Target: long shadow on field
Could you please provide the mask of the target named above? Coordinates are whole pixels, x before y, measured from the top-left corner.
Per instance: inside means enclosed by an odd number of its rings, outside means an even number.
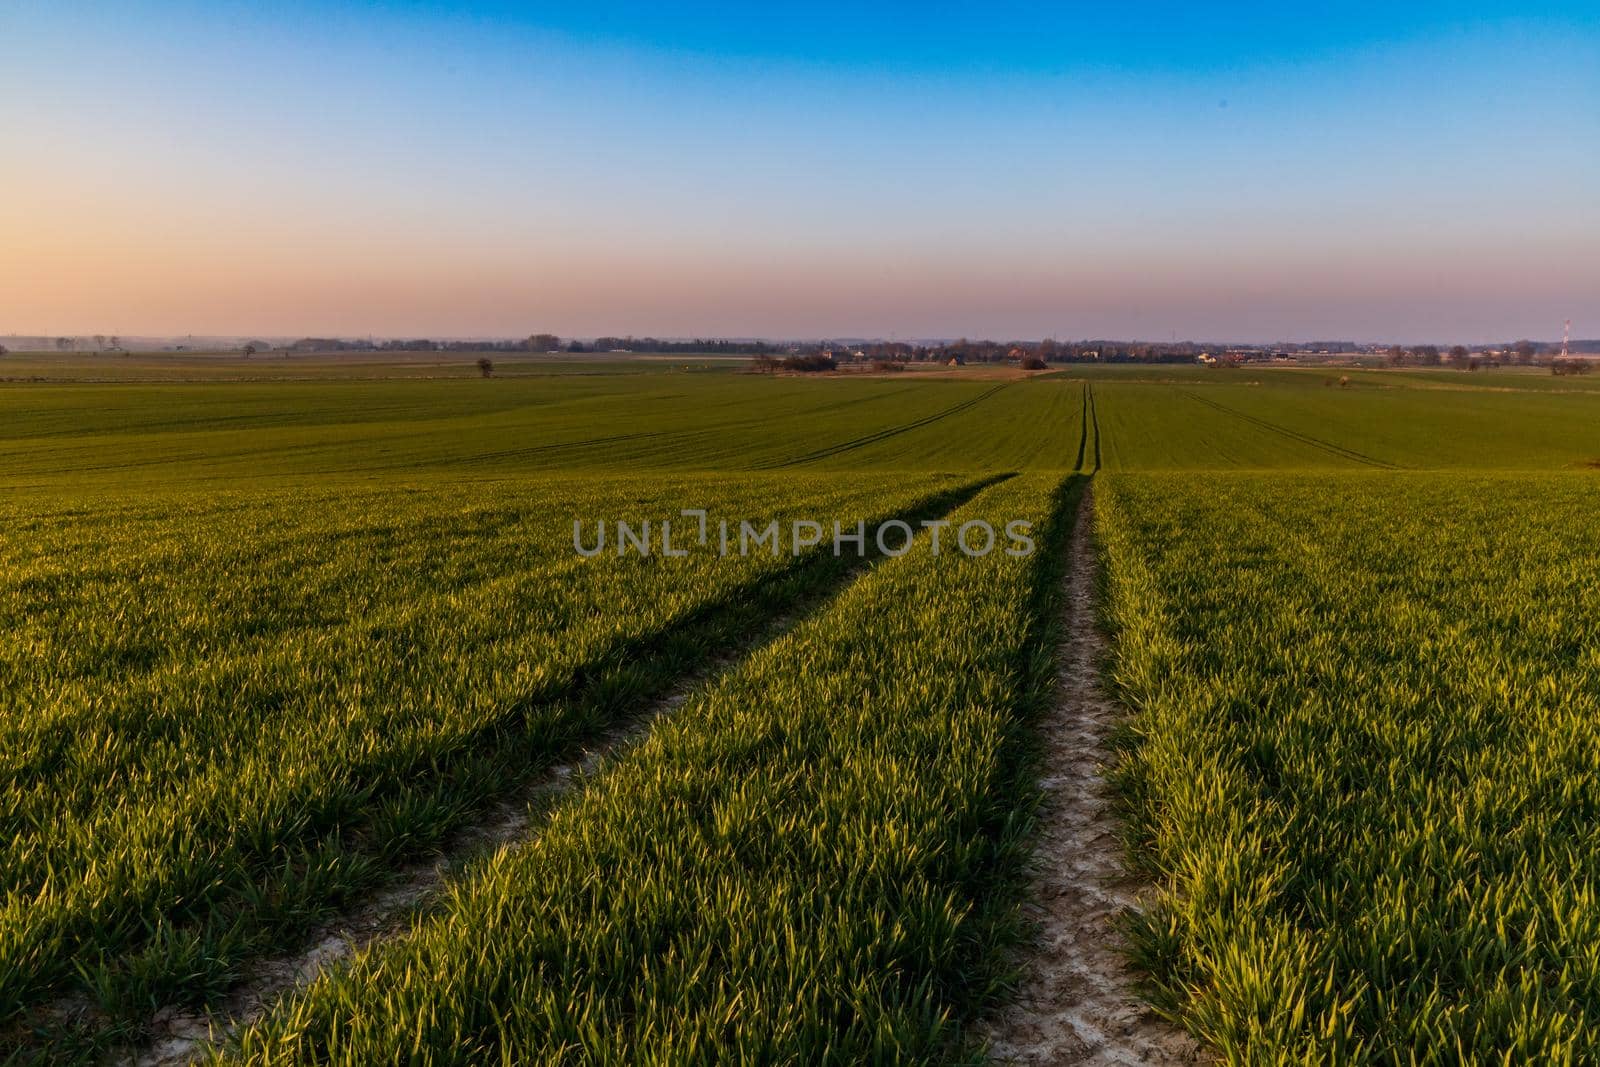
[[[1089,473],[1098,472],[1102,466],[1102,439],[1101,432],[1098,422],[1097,408],[1092,385],[1086,383],[1086,395],[1089,418],[1085,428],[1092,429],[1094,445],[1093,454],[1093,465]]]
[[[1402,469],[1401,465],[1373,457],[1366,454],[1281,425],[1266,419],[1255,416],[1187,390],[1179,389],[1180,394],[1201,404],[1267,431],[1308,446],[1336,457],[1372,467],[1395,470]]]
[[[785,468],[804,464],[850,451],[921,428],[958,414],[974,407],[1008,387],[1011,383],[1001,383],[976,396],[921,418],[795,456],[757,464],[752,469],[762,470]]]
[[[1080,440],[1074,470],[1084,474],[1092,474],[1098,471],[1101,465],[1101,451],[1100,434],[1093,395],[1092,386],[1086,381],[1083,386],[1080,432]],[[1092,459],[1092,466],[1086,466],[1086,461],[1089,457],[1088,448],[1091,435],[1094,443]]]
[[[392,881],[398,868],[431,854],[490,808],[612,731],[633,712],[660,700],[715,663],[743,655],[814,610],[877,559],[875,529],[892,518],[917,523],[945,515],[1011,474],[998,474],[932,495],[904,515],[883,515],[868,523],[867,556],[836,556],[826,544],[647,635],[618,640],[579,668],[570,679],[530,694],[495,721],[444,751],[421,753],[402,763],[392,758],[350,767],[350,788],[330,796],[309,796],[279,832],[227,870],[207,871],[180,904],[152,914],[130,915],[109,937],[107,928],[60,930],[58,962],[39,967],[19,1003],[0,1008],[13,1021],[0,1024],[0,1062],[86,1062],[143,1038],[155,1008],[203,1008],[220,1004],[253,960],[297,947],[308,934],[356,908]]]

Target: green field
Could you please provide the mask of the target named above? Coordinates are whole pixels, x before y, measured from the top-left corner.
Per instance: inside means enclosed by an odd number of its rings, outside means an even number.
[[[238,359],[210,371],[226,380],[149,382],[15,382],[5,385],[0,489],[86,492],[166,489],[218,491],[243,485],[372,484],[408,486],[540,476],[675,471],[736,472],[780,469],[970,471],[1093,469],[1096,446],[1107,470],[1195,470],[1359,468],[1565,470],[1600,461],[1600,428],[1589,391],[1538,389],[1554,379],[1525,371],[1360,373],[1348,388],[1327,385],[1330,372],[1275,368],[1219,372],[1190,367],[1075,368],[1024,381],[971,380],[935,372],[828,380],[742,375],[728,362],[525,363],[484,381],[464,358],[440,378],[373,377],[386,366],[310,364],[296,380],[262,381],[242,375],[256,367]],[[82,357],[63,371],[83,373]]]
[[[227,1054],[253,1062],[962,1062],[980,1055],[972,1023],[1006,998],[1032,813],[1036,714],[1050,691],[1066,532],[1084,490],[1096,496],[1113,685],[1129,710],[1117,773],[1131,862],[1154,888],[1131,941],[1160,1007],[1228,1061],[1253,1062],[1587,1061],[1600,1054],[1600,736],[1598,732],[1600,394],[1531,372],[1072,367],[1025,379],[933,372],[817,378],[749,375],[726,359],[497,359],[495,377],[479,378],[471,358],[253,360],[187,355],[0,358],[0,831],[0,1058],[88,1062],[142,1041],[162,1008],[221,1008],[262,958],[290,953],[539,777],[676,693],[684,697],[534,821],[525,841],[473,862],[395,935],[286,1000],[236,1037]],[[1030,520],[1041,551],[1030,557],[931,555],[926,528],[906,556],[720,555],[693,541],[682,558],[573,552],[573,520],[679,520],[682,507],[729,519],[836,522]]]
[[[1600,1050],[1600,841],[1600,628],[1600,553],[1594,488],[1587,476],[1438,476],[1407,473],[1193,479],[1133,474],[1108,483],[1100,500],[1118,642],[1115,676],[1134,711],[1121,780],[1131,801],[1131,830],[1165,893],[1140,928],[1139,946],[1171,1006],[1227,1058],[1251,1062],[1421,1062],[1433,1057],[1512,1063],[1590,1062]]]

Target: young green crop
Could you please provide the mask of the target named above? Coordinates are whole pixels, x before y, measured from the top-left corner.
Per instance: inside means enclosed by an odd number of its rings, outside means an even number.
[[[1132,832],[1165,891],[1137,930],[1140,952],[1180,1019],[1230,1061],[1243,1063],[1592,1062],[1600,1053],[1600,562],[1600,510],[1590,476],[1484,477],[1372,473],[1340,476],[1118,476],[1097,494],[1116,641],[1115,678],[1135,712],[1120,780],[1130,804]]]
[[[1184,478],[1120,479],[1104,493],[1124,686],[1143,716],[1125,787],[1173,892],[1142,941],[1193,1025],[1229,1054],[1285,1057],[1454,1047],[1560,1055],[1588,1048],[1587,853],[1575,844],[1595,808],[1587,745],[1594,656],[1586,477],[1508,480],[1376,473],[1379,467],[1561,469],[1600,462],[1600,395],[1515,375],[1355,372],[1344,389],[1320,371],[1087,366],[1011,383],[932,373],[826,379],[642,370],[643,363],[500,363],[489,381],[471,369],[296,363],[287,382],[265,365],[155,357],[80,366],[92,378],[134,366],[145,383],[0,384],[0,1013],[0,1049],[63,1051],[61,1030],[31,1031],[63,990],[86,990],[102,1008],[90,1046],[164,1002],[211,1000],[248,960],[359,899],[486,801],[773,618],[840,581],[841,570],[766,561],[579,562],[570,551],[570,520],[669,515],[694,504],[752,516],[881,516],[1003,471],[1188,471]],[[931,666],[995,651],[962,612],[1009,641],[1026,622],[984,601],[996,587],[948,588],[985,567],[951,559],[947,572],[896,561],[840,602],[857,606],[782,646],[800,662],[739,668],[748,699],[809,725],[855,700],[873,716],[920,707],[949,730],[951,759],[972,760],[960,718],[932,711],[957,682]],[[861,960],[804,974],[853,975],[890,1048],[934,1048],[932,1004],[959,1014],[964,992],[914,991],[900,1002]],[[675,1029],[662,985],[646,984],[660,1034],[710,1033],[692,997]],[[1446,832],[1447,856],[1384,813],[1380,794]],[[757,1011],[807,1048],[834,1023]],[[619,993],[590,983],[573,1007],[620,1019]],[[867,831],[847,821],[803,824],[822,842]],[[512,1045],[544,1049],[536,1022],[520,1021]],[[698,763],[719,798],[742,779]],[[838,1030],[854,1049],[875,1048],[855,1018]],[[809,739],[785,758],[847,757]],[[365,1005],[373,991],[353,980],[335,987]],[[1447,894],[1488,893],[1481,915]],[[1255,480],[1210,474],[1241,467],[1275,473]],[[1538,952],[1501,961],[1519,935]],[[641,880],[670,897],[676,873]],[[884,780],[922,789],[916,767]],[[1485,793],[1461,783],[1483,761]]]
[[[1033,477],[993,487],[951,518],[1032,519],[1041,550],[1028,558],[914,554],[883,563],[810,618],[698,692],[635,749],[610,763],[525,846],[500,852],[409,934],[314,984],[244,1036],[237,1055],[247,1062],[711,1062],[859,1063],[959,1057],[962,1019],[993,987],[996,948],[1006,936],[1029,788],[1018,772],[1028,718],[1052,680],[1049,600],[1057,583],[1059,522],[1072,508],[1053,478]]]
[[[0,388],[0,491],[97,494],[158,491],[172,487],[325,484],[405,485],[515,478],[534,474],[760,470],[806,466],[845,469],[994,472],[1025,468],[1060,469],[1077,437],[1075,383],[1041,383],[1037,389],[975,381],[852,380],[823,382],[744,375],[669,376],[632,374],[484,380],[82,384]]]
[[[272,493],[47,515],[12,513],[0,567],[0,617],[10,638],[0,650],[0,833],[0,1003],[8,1022],[76,976],[115,1023],[168,1000],[203,1001],[228,985],[239,960],[375,882],[401,857],[427,849],[489,796],[534,772],[773,611],[848,565],[825,547],[797,561],[787,553],[722,556],[694,542],[692,518],[677,524],[687,558],[577,556],[572,521],[670,519],[689,504],[726,518],[868,520],[934,505],[957,484],[947,479],[841,481],[814,477],[560,482],[407,494]]]
[[[621,373],[611,364],[537,377],[368,380],[357,365],[345,380],[0,384],[0,492],[79,499],[210,487],[340,485],[364,488],[507,480],[533,475],[796,469],[914,471],[1094,470],[1074,461],[1085,426],[1084,386],[1092,388],[1104,467],[1113,470],[1210,469],[1353,469],[1373,465],[1425,469],[1563,469],[1600,459],[1600,392],[1473,386],[1480,376],[1355,375],[1349,388],[1324,387],[1332,374],[1268,368],[1209,372],[1190,367],[1078,367],[1029,381],[954,379],[931,372],[821,380],[729,373]]]

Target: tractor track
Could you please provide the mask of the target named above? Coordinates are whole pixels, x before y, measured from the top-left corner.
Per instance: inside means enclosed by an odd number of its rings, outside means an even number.
[[[480,859],[535,838],[549,810],[582,786],[601,765],[645,737],[656,720],[676,710],[703,684],[783,636],[870,572],[885,556],[872,554],[855,561],[821,587],[778,609],[727,652],[678,677],[669,690],[582,744],[567,762],[548,768],[498,801],[479,818],[458,830],[434,855],[399,868],[387,886],[299,940],[296,951],[250,962],[244,978],[219,1002],[199,1009],[165,1005],[151,1015],[139,1042],[112,1049],[101,1062],[134,1067],[179,1067],[208,1061],[236,1035],[332,967],[381,942],[404,935],[452,883]],[[950,491],[918,507],[944,516],[1011,474],[984,478]],[[78,999],[56,1005],[56,1012],[88,1009]]]
[[[1102,769],[1109,760],[1108,739],[1125,712],[1100,685],[1099,672],[1107,647],[1096,621],[1097,571],[1092,537],[1092,482],[1081,498],[1074,522],[1064,591],[1063,628],[1054,701],[1040,725],[1043,742],[1041,792],[1028,902],[1022,911],[1034,934],[1022,957],[1019,987],[1011,1004],[983,1023],[978,1032],[996,1062],[1044,1066],[1075,1064],[1172,1065],[1205,1062],[1200,1046],[1185,1032],[1155,1014],[1140,995],[1119,927],[1123,914],[1140,906],[1141,884],[1126,873],[1110,790]]]
[[[987,390],[979,395],[927,416],[790,458],[757,465],[751,469],[762,470],[787,468],[827,458],[885,440],[935,423],[970,409],[1008,387],[1011,383],[1003,383]]]
[[[1179,393],[1190,399],[1258,427],[1337,457],[1380,469],[1396,470],[1403,469],[1401,465],[1388,462],[1365,454],[1280,425],[1259,417],[1251,415],[1189,391],[1180,389]]]

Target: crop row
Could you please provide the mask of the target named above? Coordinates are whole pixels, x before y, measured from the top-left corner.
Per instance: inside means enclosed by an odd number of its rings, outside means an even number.
[[[963,1020],[1000,980],[996,952],[1013,930],[1012,897],[1031,790],[1025,777],[1028,720],[1052,678],[1049,604],[1059,566],[1059,529],[1074,490],[1052,477],[1019,477],[987,490],[951,518],[1031,519],[1041,532],[1041,550],[1028,558],[910,555],[883,562],[789,632],[703,686],[634,748],[605,763],[578,794],[555,811],[537,838],[486,861],[408,934],[330,973],[244,1034],[233,1054],[249,1062],[740,1062],[857,1063],[960,1055]]]
[[[960,486],[946,480],[883,481],[792,478],[561,482],[403,494],[260,495],[10,517],[0,572],[0,703],[0,1014],[12,1047],[94,1045],[164,1002],[205,1002],[233,982],[240,961],[281,941],[377,883],[404,857],[426,852],[495,794],[526,779],[786,606],[836,580],[851,561],[825,553],[721,557],[695,545],[687,558],[580,558],[571,546],[574,517],[673,515],[688,504],[731,516],[868,519],[948,508]],[[90,1008],[75,1027],[28,1006],[75,988]]]
[[[1163,892],[1138,929],[1139,952],[1177,1016],[1230,1061],[1243,1063],[1592,1062],[1600,1053],[1600,588],[1600,513],[1589,476],[1483,477],[1375,473],[1337,476],[1115,476],[1098,494],[1116,642],[1115,679],[1134,710],[1120,780],[1129,802],[1132,832]]]
[[[529,476],[569,470],[604,476],[622,471],[745,470],[807,464],[848,470],[991,471],[1057,467],[1076,436],[1077,383],[1050,383],[1028,390],[970,381],[853,380],[822,383],[729,374],[583,374],[488,381],[334,382],[38,386],[7,393],[7,417],[0,425],[0,488],[13,491],[104,493],[245,483],[284,486],[325,478],[357,485],[376,476],[391,484],[420,480]]]

